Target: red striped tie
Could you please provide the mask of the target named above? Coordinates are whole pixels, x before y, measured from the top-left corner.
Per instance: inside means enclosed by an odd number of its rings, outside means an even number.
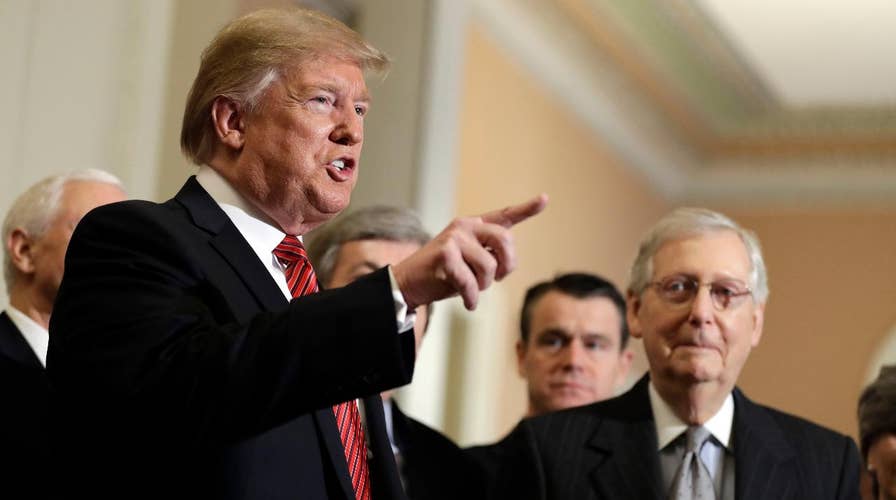
[[[354,401],[336,404],[333,408],[342,442],[354,492],[357,500],[371,500],[371,492],[365,440],[358,407]],[[318,292],[317,278],[307,256],[304,246],[295,236],[287,235],[275,249],[273,253],[285,267],[285,274],[292,297],[297,297]]]

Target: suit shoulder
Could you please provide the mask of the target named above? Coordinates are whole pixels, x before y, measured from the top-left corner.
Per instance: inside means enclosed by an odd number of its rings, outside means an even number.
[[[781,428],[788,440],[806,441],[807,439],[815,441],[843,442],[852,439],[841,433],[806,419],[768,406],[760,405],[753,403],[760,409],[768,414]]]

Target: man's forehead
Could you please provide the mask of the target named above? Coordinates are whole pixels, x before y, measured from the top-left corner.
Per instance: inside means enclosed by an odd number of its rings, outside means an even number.
[[[334,57],[315,57],[289,67],[284,71],[285,75],[286,85],[294,91],[299,91],[310,88],[328,88],[335,91],[349,90],[355,94],[355,99],[359,101],[369,101],[370,97],[363,70],[356,62]]]
[[[652,260],[655,277],[675,273],[683,273],[697,275],[719,273],[725,275],[736,275],[740,277],[750,272],[752,265],[746,246],[740,236],[732,230],[720,230],[694,234],[667,241],[659,247]]]

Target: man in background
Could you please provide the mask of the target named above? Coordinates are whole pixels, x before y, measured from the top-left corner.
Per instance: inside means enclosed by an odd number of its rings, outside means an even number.
[[[632,352],[627,348],[629,336],[625,315],[625,300],[615,286],[600,276],[586,273],[568,273],[534,285],[527,290],[520,315],[520,339],[516,342],[517,368],[527,385],[528,405],[526,418],[611,398],[624,382],[631,364]],[[495,444],[468,448],[467,451],[491,476],[504,459],[502,454],[503,440]]]
[[[2,229],[4,245],[4,276],[10,305],[0,315],[0,400],[4,401],[0,414],[0,474],[3,478],[3,492],[15,492],[16,498],[43,498],[47,496],[45,474],[50,460],[47,419],[49,415],[50,385],[45,370],[48,340],[48,325],[63,272],[66,249],[75,226],[86,213],[97,206],[123,200],[125,195],[120,181],[110,173],[90,169],[50,176],[33,185],[14,201],[5,218]]]
[[[650,370],[630,391],[609,400],[525,420],[508,438],[508,451],[496,487],[502,498],[553,500],[578,499],[732,499],[775,498],[858,499],[858,454],[852,439],[802,419],[752,402],[735,385],[749,354],[761,339],[768,288],[766,269],[757,237],[720,213],[708,210],[681,208],[661,219],[644,237],[632,268],[627,303],[627,319],[632,336],[643,340]]]
[[[629,334],[625,318],[625,303],[623,297],[613,284],[599,276],[583,273],[569,273],[532,286],[526,293],[520,317],[520,338],[516,343],[517,364],[520,375],[526,380],[528,394],[528,410],[526,416],[534,416],[571,407],[584,405],[612,397],[624,381],[631,364],[632,352],[627,349]]]
[[[864,498],[872,500],[896,500],[896,365],[889,365],[881,368],[878,378],[863,391],[858,404],[858,416],[860,445],[867,471],[865,478],[869,484],[867,488],[863,488]]]
[[[344,286],[385,266],[399,262],[417,251],[431,239],[416,215],[408,209],[386,206],[377,206],[360,209],[338,217],[325,226],[309,235],[308,255],[326,289]],[[391,390],[382,393],[382,403],[378,397],[365,398],[364,403],[367,419],[385,418],[385,428],[406,493],[411,500],[432,500],[468,498],[481,492],[482,484],[476,482],[477,473],[469,459],[455,443],[437,431],[404,414],[393,399]],[[425,304],[417,308],[414,332],[418,353],[431,316],[432,304]]]

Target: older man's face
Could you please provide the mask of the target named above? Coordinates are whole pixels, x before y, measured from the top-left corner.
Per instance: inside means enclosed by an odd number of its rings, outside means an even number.
[[[65,184],[61,193],[57,210],[50,220],[44,233],[32,239],[30,249],[29,271],[33,274],[34,283],[39,293],[35,296],[45,303],[40,306],[41,310],[50,310],[54,301],[63,276],[65,255],[69,241],[77,224],[87,212],[101,205],[124,200],[125,196],[124,192],[116,186],[106,183],[90,181],[72,181]]]
[[[330,57],[322,57],[307,62],[271,84],[264,94],[255,112],[244,117],[244,139],[239,166],[229,174],[235,178],[235,186],[288,233],[298,229],[307,230],[337,214],[347,206],[355,183],[363,140],[363,119],[368,108],[369,98],[362,71],[356,64]]]
[[[673,385],[683,389],[706,383],[707,388],[724,393],[732,389],[752,347],[756,346],[760,340],[763,322],[764,304],[757,304],[748,296],[722,311],[714,304],[707,286],[701,286],[693,300],[685,303],[671,303],[663,299],[656,287],[650,286],[638,297],[630,297],[628,308],[629,325],[633,336],[643,338],[652,378],[658,385]],[[697,280],[701,284],[728,282],[749,283],[751,264],[745,247],[738,235],[731,231],[720,231],[668,242],[662,246],[653,258],[653,275],[651,280],[655,282],[674,276],[682,276]]]

